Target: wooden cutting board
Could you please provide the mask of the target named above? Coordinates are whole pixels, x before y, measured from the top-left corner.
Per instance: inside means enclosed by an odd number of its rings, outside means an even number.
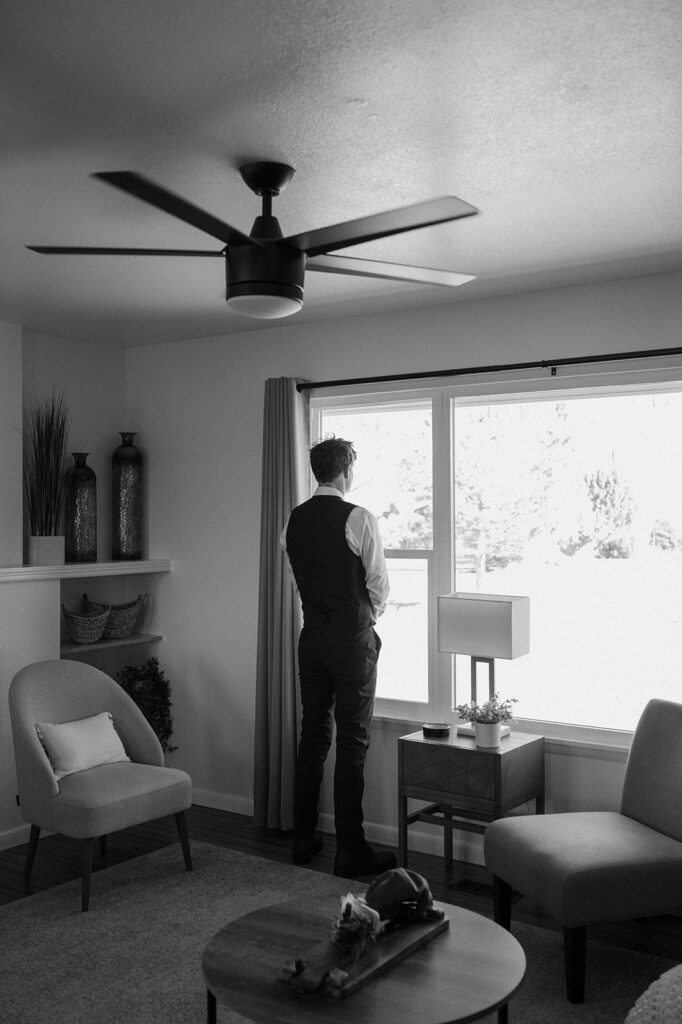
[[[339,946],[330,939],[321,942],[302,953],[298,960],[284,967],[283,976],[293,987],[302,992],[322,991],[335,998],[345,998],[434,938],[449,927],[449,919],[444,915],[413,922],[386,932],[370,947],[355,964],[350,964]]]

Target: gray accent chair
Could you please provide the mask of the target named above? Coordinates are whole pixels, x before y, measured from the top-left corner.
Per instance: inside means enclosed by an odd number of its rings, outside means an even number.
[[[98,838],[103,853],[107,834],[172,814],[175,818],[187,870],[193,870],[185,813],[192,801],[191,779],[184,771],[166,767],[160,741],[136,704],[114,680],[93,666],[69,660],[49,660],[28,665],[15,675],[8,690],[20,807],[24,819],[32,825],[23,881],[28,887],[41,829],[79,839],[82,853],[82,910],[89,909],[93,839]],[[65,723],[109,712],[130,761],[102,764],[69,774],[58,780],[36,730],[36,723]]]
[[[652,698],[646,705],[637,727],[627,761],[620,811],[573,812],[505,818],[489,824],[484,840],[485,862],[494,875],[494,914],[496,922],[510,930],[513,891],[524,894],[532,904],[563,925],[567,998],[576,1004],[584,1001],[585,979],[586,931],[588,925],[682,912],[682,704]]]

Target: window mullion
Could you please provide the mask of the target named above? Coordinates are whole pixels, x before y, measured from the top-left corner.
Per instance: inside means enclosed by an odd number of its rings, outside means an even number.
[[[450,592],[453,586],[453,519],[451,477],[451,429],[450,401],[442,389],[433,396],[433,531],[434,535],[429,598],[429,648],[430,706],[436,720],[448,720],[452,712],[452,693],[453,673],[452,656],[438,652],[437,645],[436,599],[438,594]]]

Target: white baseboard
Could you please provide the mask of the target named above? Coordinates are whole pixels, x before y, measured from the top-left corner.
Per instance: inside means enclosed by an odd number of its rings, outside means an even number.
[[[24,824],[19,826],[0,832],[0,851],[9,849],[22,844],[28,842],[30,833],[30,824]]]
[[[444,851],[443,829],[436,827],[430,831],[413,825],[408,830],[408,864],[410,851],[418,852],[443,857]],[[482,835],[473,833],[459,833],[455,831],[453,838],[453,858],[457,861],[484,866]],[[366,821],[364,826],[367,840],[397,850],[398,842],[398,831],[396,827]],[[332,814],[321,814],[318,825],[320,832],[334,836],[334,820]]]
[[[201,788],[193,787],[193,803],[199,806],[205,806],[253,817],[253,800],[249,798],[234,796],[236,795]]]

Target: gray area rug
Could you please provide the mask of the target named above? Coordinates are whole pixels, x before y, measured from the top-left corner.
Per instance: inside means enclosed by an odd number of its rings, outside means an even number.
[[[268,904],[309,894],[362,892],[362,884],[204,844],[193,843],[194,872],[185,872],[179,845],[94,873],[90,912],[80,912],[80,881],[74,881],[0,908],[0,1021],[4,1024],[201,1024],[206,1020],[206,999],[200,960],[207,941],[228,921]],[[573,1006],[564,1000],[562,939],[560,934],[520,923],[512,928],[528,956],[528,972],[523,987],[510,1003],[510,1024],[621,1024],[637,997],[666,969],[672,962],[588,941],[588,998],[582,1006]],[[219,1024],[236,1024],[243,1019],[221,1006],[218,1012]],[[495,1022],[496,1014],[482,1019]]]

